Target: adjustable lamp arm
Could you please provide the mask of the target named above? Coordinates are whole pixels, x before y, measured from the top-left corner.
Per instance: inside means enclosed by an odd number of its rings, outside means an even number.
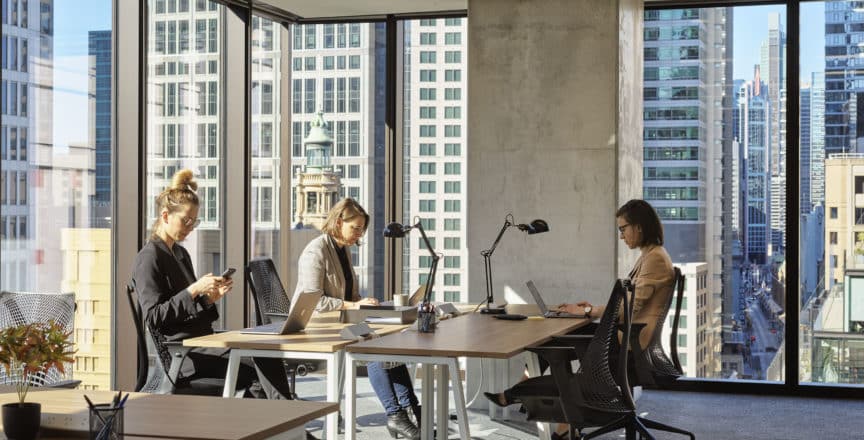
[[[491,257],[505,232],[508,228],[514,225],[512,214],[507,214],[504,223],[491,247],[480,252],[484,259],[484,264],[486,283],[486,297],[485,301],[486,305],[485,313],[490,313],[491,305],[493,302],[493,284],[491,268]]]
[[[437,271],[437,267],[440,257],[434,250],[425,233],[425,231],[422,226],[422,222],[418,220],[416,224],[410,227],[419,230],[424,243],[431,256],[432,260],[429,273],[426,280],[423,303],[427,305],[430,301],[435,278]]]

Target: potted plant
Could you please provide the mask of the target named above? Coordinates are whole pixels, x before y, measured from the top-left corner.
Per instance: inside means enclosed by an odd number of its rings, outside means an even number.
[[[41,407],[40,403],[29,403],[25,400],[34,375],[47,373],[51,368],[56,368],[60,373],[64,373],[64,363],[72,362],[74,352],[70,335],[60,324],[51,320],[46,323],[34,323],[8,327],[0,331],[0,362],[6,370],[8,375],[14,377],[20,374],[15,384],[19,402],[3,404],[2,409],[2,421],[5,435],[11,439],[35,439],[40,427]]]

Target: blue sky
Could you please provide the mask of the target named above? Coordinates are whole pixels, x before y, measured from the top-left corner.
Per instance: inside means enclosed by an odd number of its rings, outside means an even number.
[[[768,18],[770,13],[780,13],[781,28],[785,30],[787,24],[785,7],[778,5],[758,6],[738,7],[734,8],[733,37],[733,79],[752,79],[754,64],[758,64],[760,60],[760,50],[762,42],[767,40]],[[824,4],[820,2],[807,2],[801,4],[801,48],[800,71],[802,80],[809,80],[811,72],[820,72],[824,70]]]

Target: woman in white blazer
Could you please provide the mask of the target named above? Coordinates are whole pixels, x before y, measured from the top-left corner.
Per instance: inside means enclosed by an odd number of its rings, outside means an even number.
[[[323,234],[309,243],[304,250],[298,262],[298,281],[294,297],[305,291],[321,290],[324,294],[317,307],[317,311],[355,309],[364,304],[377,305],[378,301],[374,298],[361,298],[358,292],[358,280],[351,261],[350,246],[355,245],[366,231],[369,221],[369,215],[354,199],[345,198],[332,207],[322,230]],[[408,439],[419,439],[419,402],[414,392],[407,366],[403,364],[371,362],[367,364],[368,377],[387,414],[387,425],[390,435],[395,438],[400,435]],[[409,418],[408,409],[418,418],[418,425]]]

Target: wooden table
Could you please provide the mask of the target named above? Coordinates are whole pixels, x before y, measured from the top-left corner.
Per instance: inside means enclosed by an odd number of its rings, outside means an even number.
[[[310,421],[338,411],[338,404],[326,402],[294,401],[272,401],[252,399],[229,399],[207,396],[173,395],[160,395],[132,392],[124,408],[124,431],[127,438],[162,438],[227,440],[232,439],[263,439],[277,436],[281,438],[306,439],[304,425]],[[84,399],[85,394],[96,404],[110,402],[116,392],[68,389],[31,388],[27,397],[28,402],[42,403],[42,420],[43,438],[87,437],[90,412]],[[17,400],[17,395],[9,386],[0,390],[0,403],[9,403]]]
[[[438,386],[438,433],[440,438],[447,438],[447,407],[446,390],[447,376],[451,376],[453,396],[456,407],[461,439],[466,440],[470,439],[464,395],[458,370],[458,357],[508,359],[524,351],[525,347],[546,342],[553,336],[568,333],[589,323],[588,319],[544,319],[539,316],[520,321],[498,320],[489,315],[474,313],[440,322],[435,333],[419,333],[414,328],[381,338],[373,339],[351,345],[346,348],[346,368],[345,440],[353,440],[355,435],[356,361],[378,361],[382,360],[423,363],[422,392],[422,419],[432,421],[432,368],[425,368],[426,364],[439,366],[437,376]],[[429,422],[421,425],[421,439],[431,439],[433,431]],[[528,371],[533,375],[540,374],[536,356],[532,356]]]
[[[341,399],[341,382],[344,377],[342,373],[344,348],[358,341],[341,339],[340,331],[350,324],[338,323],[338,312],[318,315],[302,333],[283,335],[246,334],[239,331],[232,331],[183,340],[183,346],[217,348],[230,348],[229,360],[223,392],[223,397],[234,396],[241,357],[263,357],[289,359],[318,359],[327,361],[327,401],[338,403]],[[326,439],[337,440],[338,413],[328,414],[326,421]],[[408,326],[402,325],[369,325],[375,332],[382,335],[400,331]]]

